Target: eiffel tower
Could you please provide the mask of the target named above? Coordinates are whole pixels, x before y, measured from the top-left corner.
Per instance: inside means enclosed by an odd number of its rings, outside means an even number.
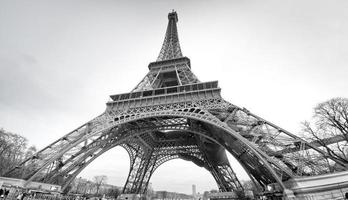
[[[157,60],[148,65],[149,71],[136,87],[129,93],[110,95],[111,99],[106,104],[106,110],[100,115],[84,124],[45,147],[13,169],[7,172],[6,176],[23,178],[28,183],[34,181],[61,185],[63,190],[68,186],[83,169],[105,152],[117,146],[121,146],[128,152],[130,159],[130,171],[122,192],[124,194],[145,194],[151,176],[159,166],[172,159],[184,159],[208,170],[215,180],[220,191],[225,192],[231,191],[238,192],[243,192],[243,188],[226,156],[226,151],[236,158],[248,174],[255,185],[261,190],[271,184],[276,184],[281,192],[286,189],[284,182],[295,177],[315,175],[329,173],[331,169],[317,158],[327,158],[339,169],[347,169],[347,163],[329,155],[316,144],[307,142],[301,138],[256,115],[245,109],[232,104],[222,98],[218,81],[202,82],[192,73],[190,59],[182,55],[177,30],[178,14],[173,11],[168,14],[168,23],[163,44]]]

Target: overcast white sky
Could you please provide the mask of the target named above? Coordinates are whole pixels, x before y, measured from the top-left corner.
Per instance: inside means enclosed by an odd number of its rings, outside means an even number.
[[[318,103],[337,96],[348,97],[348,37],[348,0],[276,0],[254,1],[248,0],[210,1],[166,1],[110,1],[24,0],[0,0],[0,127],[27,137],[31,144],[41,148],[104,111],[108,95],[129,92],[146,75],[148,63],[156,59],[163,41],[167,22],[167,14],[172,9],[177,10],[179,16],[178,31],[183,54],[191,59],[192,69],[201,81],[219,80],[224,98],[234,104],[244,107],[284,128],[296,133],[300,131],[300,122],[312,117],[312,108]],[[205,171],[188,162],[178,160],[166,163],[155,172],[151,181],[155,190],[166,190],[191,193],[191,184],[196,184],[198,192],[216,187],[213,178]],[[82,176],[91,177],[102,173],[109,177],[109,183],[122,186],[128,173],[129,162],[126,152],[120,148],[116,148],[97,160],[83,172]],[[237,168],[238,175],[245,178],[245,175]]]

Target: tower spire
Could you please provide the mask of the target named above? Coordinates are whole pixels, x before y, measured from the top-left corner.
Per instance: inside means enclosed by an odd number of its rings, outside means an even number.
[[[157,61],[161,61],[173,59],[182,57],[182,54],[180,46],[179,41],[176,23],[178,22],[178,18],[177,14],[174,10],[168,14],[168,24],[164,41],[161,50],[157,59]]]

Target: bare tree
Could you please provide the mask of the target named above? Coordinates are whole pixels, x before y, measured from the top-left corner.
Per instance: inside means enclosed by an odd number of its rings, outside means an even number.
[[[25,154],[25,159],[30,157],[34,155],[35,154],[37,150],[35,146],[30,146],[27,150]]]
[[[101,176],[94,176],[94,181],[96,189],[96,194],[100,193],[99,192],[100,186],[105,183],[106,183],[107,179],[107,176],[103,175],[99,175]]]
[[[334,98],[319,104],[314,108],[314,115],[311,122],[307,121],[303,122],[303,131],[307,139],[311,141],[315,141],[321,145],[326,151],[329,155],[336,159],[348,164],[348,98]]]
[[[20,135],[5,131],[4,129],[0,129],[0,176],[5,173],[9,169],[14,167],[24,159],[28,156],[33,155],[36,150],[36,148],[31,146],[28,150],[27,147],[27,139]]]

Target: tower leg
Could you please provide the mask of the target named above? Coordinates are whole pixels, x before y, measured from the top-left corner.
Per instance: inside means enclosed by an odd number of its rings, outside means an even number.
[[[237,177],[235,173],[231,167],[226,155],[224,148],[213,142],[199,136],[197,138],[200,149],[203,153],[210,171],[219,186],[219,190],[223,192],[227,192],[232,191],[239,192],[243,193],[243,188]]]
[[[230,165],[231,164],[225,164],[223,165],[217,165],[213,166],[214,173],[215,173],[221,184],[220,190],[225,191],[243,191],[243,188],[238,179],[235,173],[232,169]]]
[[[126,182],[122,192],[124,194],[145,194],[147,190],[148,183],[153,171],[156,160],[157,159],[153,156],[152,151],[144,151],[142,148],[138,147],[137,148],[132,150],[131,161],[131,165],[129,174]]]

